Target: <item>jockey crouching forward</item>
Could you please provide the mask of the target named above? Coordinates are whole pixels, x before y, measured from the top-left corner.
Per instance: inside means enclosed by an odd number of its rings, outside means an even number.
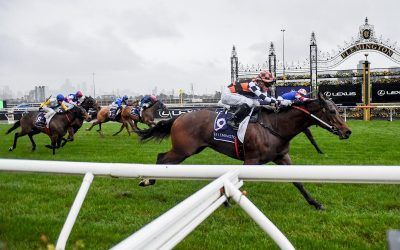
[[[79,105],[81,104],[84,98],[83,93],[81,91],[77,91],[74,95],[74,93],[70,94],[66,97],[66,102],[71,103],[69,104]]]
[[[140,117],[142,117],[142,114],[145,109],[150,107],[152,105],[157,101],[157,97],[153,95],[146,95],[141,99],[139,103],[140,111]]]
[[[250,111],[252,107],[259,106],[260,104],[259,100],[263,101],[263,105],[276,103],[278,101],[273,97],[268,97],[267,93],[268,87],[270,87],[274,81],[274,78],[270,72],[266,71],[261,71],[256,78],[249,82],[245,82],[241,83],[235,82],[228,86],[228,90],[223,94],[221,98],[221,102],[226,105],[233,106],[239,106],[239,107],[232,117],[227,123],[233,127],[237,128],[242,120],[247,116]],[[285,105],[288,103],[285,102],[281,105]]]
[[[303,102],[309,99],[309,98],[305,97],[307,96],[307,91],[303,88],[302,88],[297,91],[291,91],[286,93],[282,95],[282,97],[284,100],[297,101]]]
[[[56,96],[58,97],[52,98],[50,98],[41,104],[40,107],[42,109],[45,111],[46,126],[49,127],[49,124],[52,117],[61,109],[67,112],[68,108],[64,102],[64,96],[61,94],[60,94]]]
[[[109,108],[111,112],[111,116],[110,119],[115,119],[115,118],[118,114],[118,113],[122,108],[122,104],[127,105],[128,96],[126,95],[125,95],[121,98],[117,98],[113,103],[109,105]],[[115,110],[114,112],[112,111]]]

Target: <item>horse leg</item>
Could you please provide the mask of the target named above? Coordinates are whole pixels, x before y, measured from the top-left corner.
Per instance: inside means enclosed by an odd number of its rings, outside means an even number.
[[[293,184],[300,192],[301,193],[308,203],[308,204],[313,206],[318,210],[324,210],[324,206],[320,203],[314,199],[312,197],[309,192],[305,189],[304,185],[300,182],[294,182]],[[282,157],[278,159],[274,160],[274,164],[275,163],[279,165],[292,165],[292,162],[290,157],[289,154],[287,154]]]
[[[113,134],[113,136],[115,136],[119,134],[123,129],[124,128],[124,124],[122,124],[119,131]]]
[[[57,146],[58,138],[58,136],[57,135],[53,135],[50,137],[51,141],[51,145],[46,145],[44,146],[50,149],[52,149],[53,153],[54,156],[55,154],[55,150]],[[61,142],[61,139],[60,140]]]
[[[36,147],[36,144],[34,140],[33,139],[33,135],[38,134],[34,132],[30,132],[28,135],[32,145],[32,151],[35,151]]]
[[[131,133],[129,129],[128,122],[124,122],[124,125],[127,131],[129,136],[131,135]]]
[[[67,139],[63,138],[61,138],[62,143],[61,146],[62,147],[64,147],[68,141]]]
[[[157,161],[156,164],[178,164],[185,160],[188,156],[180,154],[173,149],[169,151],[164,153],[159,153],[157,157]],[[139,184],[139,186],[145,187],[147,186],[154,185],[156,181],[155,179],[143,179]]]
[[[18,132],[15,133],[14,137],[14,141],[12,146],[10,148],[9,146],[9,151],[13,151],[16,147],[18,138],[24,135],[23,133],[22,135],[22,130],[20,133]]]
[[[91,126],[85,130],[90,131],[95,125],[99,124],[98,120],[97,120],[93,122],[92,122]]]
[[[308,139],[317,151],[319,155],[320,154],[324,154],[323,153],[317,144],[309,128],[308,128],[302,132],[307,136]]]
[[[164,153],[159,153],[157,157],[157,160],[156,164],[178,164],[185,160],[186,158],[190,156],[191,155],[186,155],[178,152],[173,149],[169,151]]]
[[[101,128],[102,123],[99,123],[99,129],[97,131],[103,138],[104,135],[102,131]]]
[[[52,140],[51,144],[53,153],[54,156],[55,154],[55,150],[57,146],[57,142],[58,142],[57,136],[52,136],[51,142]]]
[[[138,131],[137,127],[135,128],[136,125],[134,123],[130,118],[127,122],[129,125],[131,129],[130,133],[131,132],[133,132]]]
[[[73,127],[69,127],[68,130],[68,139],[67,137],[66,141],[71,141],[71,143],[74,139],[74,131]],[[64,137],[63,139],[65,140]],[[65,143],[64,144],[65,146]]]
[[[139,122],[135,121],[131,123],[132,129],[137,130],[135,131],[140,131],[140,130],[137,125],[138,123]]]
[[[56,142],[56,147],[58,150],[61,146],[61,141],[63,140],[67,140],[65,138],[61,137],[62,138],[58,138]]]

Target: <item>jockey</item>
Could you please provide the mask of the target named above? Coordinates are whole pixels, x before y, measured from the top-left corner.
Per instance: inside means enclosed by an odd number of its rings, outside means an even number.
[[[54,115],[54,114],[60,110],[60,108],[64,110],[64,111],[68,110],[68,108],[65,104],[64,101],[64,97],[62,94],[58,94],[57,97],[50,98],[44,102],[40,105],[40,108],[44,110],[46,114],[45,115],[46,120],[47,122],[47,126],[48,126],[51,119]]]
[[[298,89],[300,90],[294,91],[294,90],[289,92],[282,95],[282,97],[284,100],[297,101],[303,102],[309,99],[309,98],[305,97],[307,96],[307,92],[304,88]]]
[[[121,111],[122,107],[122,104],[128,105],[127,104],[128,97],[129,96],[125,95],[121,98],[118,98],[109,106],[110,110],[115,109],[116,109],[115,114],[117,115],[120,109]]]
[[[142,116],[142,112],[147,108],[148,108],[152,105],[157,101],[157,97],[154,95],[146,95],[141,99],[139,103],[140,111],[140,116]]]
[[[274,81],[274,78],[270,72],[266,71],[261,71],[256,78],[249,82],[234,82],[228,86],[228,91],[222,95],[221,102],[226,105],[233,106],[239,106],[239,107],[232,118],[233,119],[228,121],[228,124],[234,127],[238,127],[240,123],[248,114],[251,108],[260,105],[260,101],[256,99],[261,99],[264,104],[272,104],[278,101],[273,97],[268,97],[267,94],[268,87],[270,87]],[[286,105],[286,103],[281,103],[282,105]]]
[[[84,98],[83,94],[80,90],[78,91],[74,94],[73,93],[68,95],[66,98],[66,101],[71,104],[78,105],[82,102]]]

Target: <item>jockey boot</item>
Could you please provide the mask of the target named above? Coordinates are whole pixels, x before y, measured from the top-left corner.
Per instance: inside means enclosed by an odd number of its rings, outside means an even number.
[[[239,106],[239,107],[234,114],[231,119],[227,121],[228,125],[232,126],[233,128],[238,129],[239,126],[241,122],[248,114],[251,108],[245,103]]]

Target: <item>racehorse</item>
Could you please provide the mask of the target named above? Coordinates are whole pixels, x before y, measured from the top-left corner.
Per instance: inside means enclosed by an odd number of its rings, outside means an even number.
[[[84,120],[89,118],[87,113],[83,107],[75,106],[68,111],[61,113],[56,113],[50,121],[49,128],[46,127],[42,128],[35,126],[36,118],[39,112],[37,111],[30,112],[25,115],[10,128],[5,134],[8,134],[17,128],[21,126],[21,132],[16,132],[14,136],[14,140],[13,145],[9,148],[9,152],[15,149],[17,144],[17,139],[23,136],[28,135],[32,144],[32,151],[36,150],[36,144],[34,140],[33,141],[33,136],[41,132],[46,134],[50,137],[51,141],[51,145],[47,145],[47,147],[53,150],[53,156],[55,153],[55,149],[60,147],[61,142],[69,127],[81,126]]]
[[[253,165],[264,164],[272,161],[279,165],[291,165],[292,163],[289,153],[289,146],[290,142],[295,136],[304,131],[311,125],[317,125],[327,130],[336,135],[341,139],[345,139],[349,138],[351,131],[340,115],[336,105],[330,100],[326,99],[320,92],[317,99],[311,99],[288,108],[283,108],[278,112],[273,112],[263,108],[261,109],[256,123],[249,123],[245,136],[243,145],[244,153],[244,157],[240,159],[240,156],[235,148],[234,144],[221,141],[213,140],[214,122],[218,113],[207,110],[202,110],[184,114],[177,118],[161,121],[154,127],[139,132],[141,141],[147,141],[152,139],[161,140],[170,135],[172,143],[172,149],[167,152],[158,154],[157,160],[156,164],[178,164],[187,158],[200,152],[207,147],[211,148],[230,157],[241,160],[246,164]],[[300,182],[293,183],[299,190],[308,203],[318,209],[324,209],[323,205],[316,201],[311,196]],[[155,183],[155,180],[145,180],[140,183],[141,186],[151,185]]]
[[[88,113],[89,117],[88,121],[92,120],[97,114],[101,107],[100,106],[94,98],[90,96],[86,96],[82,102],[81,102],[80,106],[84,108],[84,110]],[[66,139],[61,139],[63,140],[62,147],[65,146],[66,142],[73,141],[73,135],[80,129],[83,124],[83,120],[81,124],[77,123],[73,126],[71,126],[68,130],[68,138]]]
[[[142,117],[136,116],[138,115],[133,114],[132,110],[135,106],[127,106],[116,116],[115,121],[122,123],[121,127],[119,131],[113,134],[114,136],[118,134],[122,131],[124,127],[127,129],[129,136],[131,131],[130,131],[128,126],[129,124],[133,131],[139,131],[137,124],[139,122],[147,124],[149,127],[155,125],[154,120],[155,113],[159,110],[167,110],[166,106],[162,102],[158,100],[151,106],[146,109],[142,112]],[[95,125],[99,125],[99,129],[96,131],[102,134],[101,128],[101,124],[110,121],[109,116],[110,110],[108,107],[104,107],[97,113],[97,120],[93,122],[91,126],[86,130],[90,131]]]
[[[147,108],[143,110],[141,118],[131,110],[136,107],[126,107],[121,113],[121,118],[123,122],[119,131],[112,135],[114,135],[114,136],[120,133],[123,129],[125,126],[129,134],[128,124],[129,124],[134,132],[138,132],[140,130],[137,125],[138,121],[145,124],[149,127],[153,127],[156,123],[154,121],[154,117],[157,111],[161,110],[162,111],[168,111],[168,110],[165,104],[158,100],[157,101]]]
[[[81,102],[80,106],[84,108],[88,114],[90,114],[91,117],[89,118],[93,119],[97,114],[97,113],[101,108],[100,106],[94,98],[90,96],[86,96],[82,102]]]

